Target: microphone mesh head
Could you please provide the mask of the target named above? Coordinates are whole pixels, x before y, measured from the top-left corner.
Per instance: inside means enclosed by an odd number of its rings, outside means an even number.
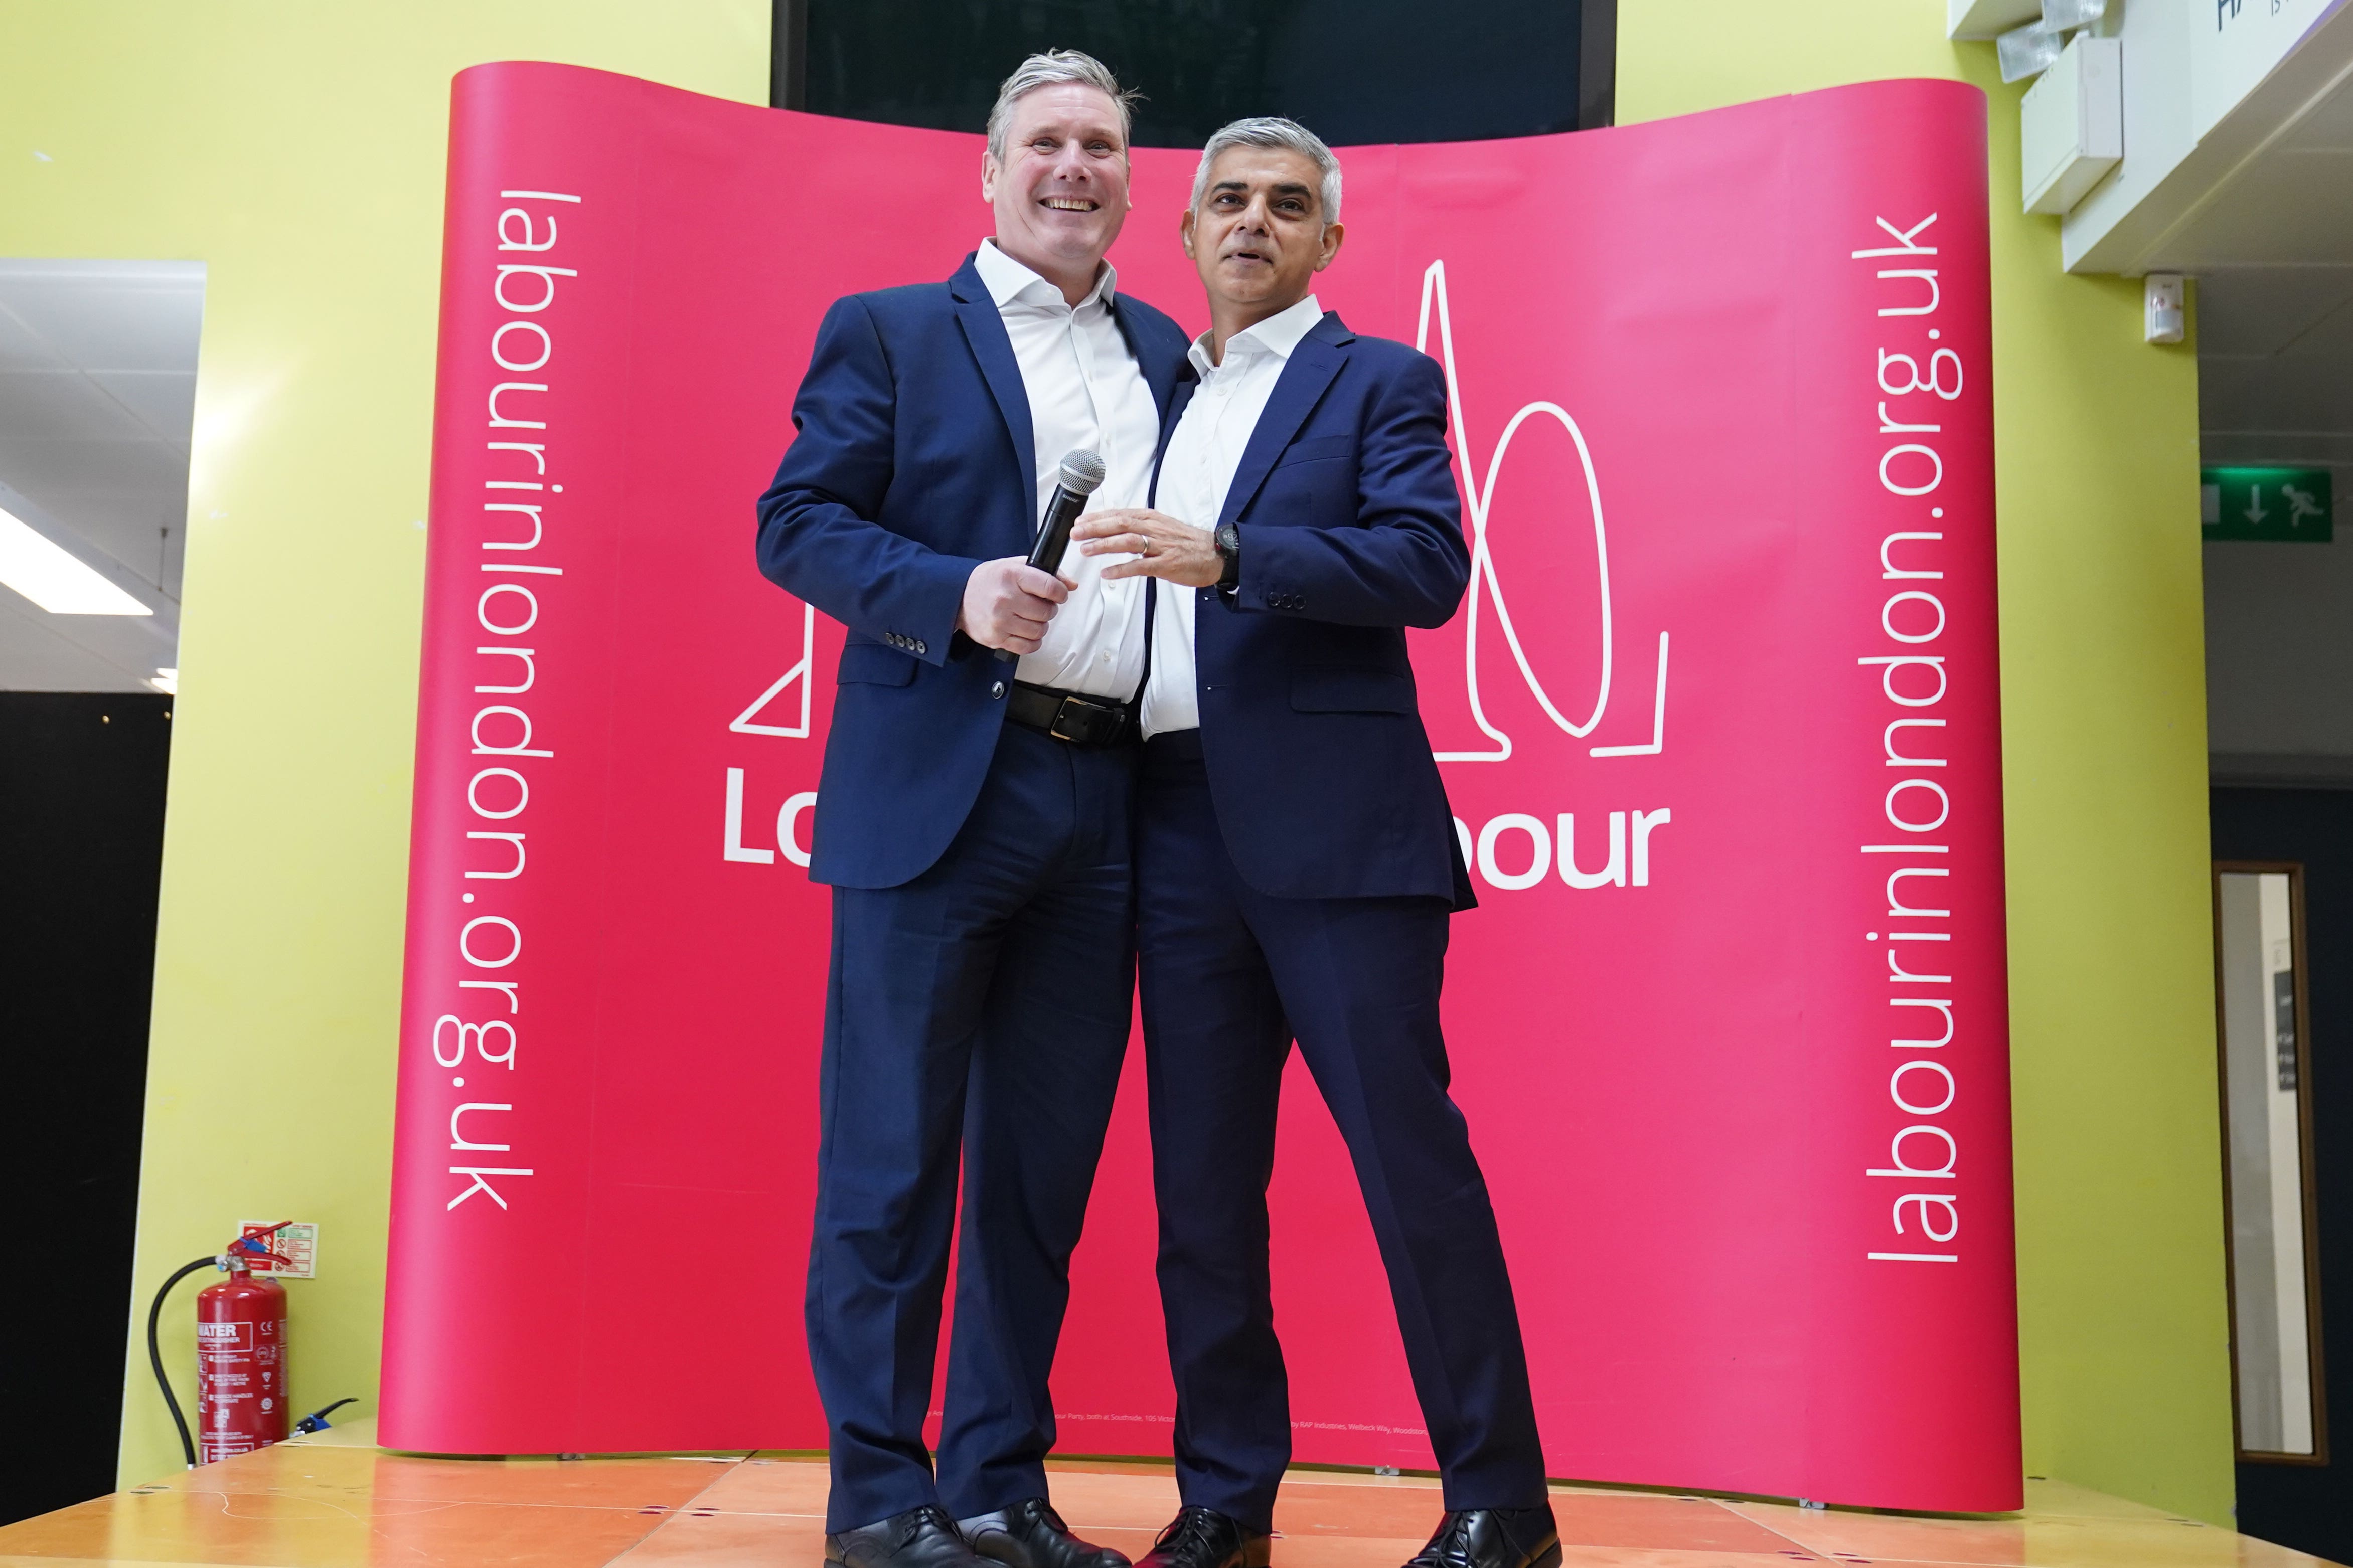
[[[1106,468],[1103,460],[1097,453],[1087,449],[1073,449],[1061,459],[1059,479],[1061,486],[1075,495],[1091,496],[1105,479]]]

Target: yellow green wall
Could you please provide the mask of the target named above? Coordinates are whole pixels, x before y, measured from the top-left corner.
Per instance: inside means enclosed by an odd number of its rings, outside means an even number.
[[[2227,1524],[2233,1493],[2209,897],[2195,350],[2145,344],[2137,280],[2063,275],[2056,219],[2021,215],[2017,103],[2022,89],[2001,86],[1989,44],[1951,44],[1943,37],[1944,0],[1619,0],[1618,113],[1621,124],[1867,79],[1960,77],[1991,96],[1996,402],[2022,1378],[2028,1470]]]
[[[294,1284],[296,1399],[315,1404],[352,1393],[372,1412],[377,1364],[448,79],[470,63],[523,57],[596,66],[740,100],[766,100],[769,0],[403,0],[397,5],[255,0],[185,5],[139,0],[8,0],[0,9],[0,256],[196,258],[207,266],[150,1073],[121,1478],[129,1485],[178,1468],[176,1442],[143,1362],[144,1301],[171,1268],[225,1245],[241,1217],[300,1218],[321,1223],[321,1279]],[[166,1329],[184,1381],[198,1279],[182,1285]]]
[[[133,1315],[171,1267],[218,1247],[239,1217],[301,1217],[322,1224],[322,1279],[297,1286],[297,1399],[373,1394],[375,1381],[447,79],[466,63],[509,57],[574,60],[746,100],[765,96],[768,0],[415,0],[397,7],[262,2],[174,7],[125,0],[8,0],[0,13],[0,255],[197,258],[209,264]],[[2232,1498],[2207,914],[2194,359],[2139,342],[2137,285],[2061,275],[2054,222],[2017,216],[2016,93],[1994,80],[1989,47],[1946,44],[1937,0],[1620,0],[1620,107],[1627,121],[1876,76],[1966,76],[1991,92],[2021,1299],[2029,1468],[2220,1521]],[[174,1443],[134,1342],[121,1474],[137,1483],[176,1464]],[[193,1281],[166,1326],[185,1348]]]

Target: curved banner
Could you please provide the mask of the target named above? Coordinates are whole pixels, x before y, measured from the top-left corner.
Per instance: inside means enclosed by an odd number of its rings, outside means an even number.
[[[2008,1510],[2021,1495],[2009,1142],[1983,96],[1962,84],[1869,83],[1628,129],[1529,140],[1347,150],[1347,245],[1318,291],[1356,330],[1416,342],[1445,366],[1475,582],[1453,624],[1414,637],[1420,697],[1482,903],[1456,921],[1446,1008],[1456,1080],[1508,1243],[1552,1473],[1922,1510]],[[987,229],[978,138],[770,111],[569,67],[507,63],[458,79],[451,146],[381,1431],[394,1447],[463,1453],[814,1447],[825,1440],[800,1332],[828,899],[803,872],[842,630],[756,574],[752,506],[791,434],[789,407],[824,307],[843,292],[946,277]],[[1352,1171],[1311,1083],[1293,1072],[1273,1197],[1276,1287],[1302,1461],[1426,1468],[1432,1460]],[[1083,1243],[1055,1385],[1065,1452],[1167,1453],[1173,1403],[1158,1337],[1148,1151],[1134,1052]],[[1193,155],[1139,150],[1119,283],[1198,331],[1207,314],[1175,237]]]

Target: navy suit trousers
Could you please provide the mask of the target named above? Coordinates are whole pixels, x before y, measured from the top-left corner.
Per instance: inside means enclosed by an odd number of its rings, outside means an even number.
[[[1439,1008],[1451,909],[1440,897],[1287,899],[1260,894],[1238,874],[1215,816],[1197,730],[1147,741],[1138,801],[1138,933],[1159,1236],[1157,1269],[1177,1400],[1175,1443],[1181,1497],[1264,1531],[1292,1447],[1287,1384],[1270,1301],[1267,1202],[1283,1067],[1294,1039],[1349,1149],[1388,1276],[1412,1379],[1441,1471],[1448,1510],[1541,1505],[1547,1497],[1522,1339],[1495,1220],[1462,1115],[1452,1101]]]
[[[805,1305],[809,1353],[830,1428],[829,1532],[864,1525],[934,1502],[960,1519],[1048,1494],[1042,1464],[1056,1437],[1048,1380],[1068,1299],[1068,1263],[1081,1229],[1131,1026],[1134,964],[1130,823],[1135,751],[1082,751],[1008,722],[972,813],[940,860],[915,879],[890,889],[837,888],[821,1084],[818,1192]],[[936,1479],[924,1438],[958,1192],[961,1144],[962,1211],[953,1336]]]

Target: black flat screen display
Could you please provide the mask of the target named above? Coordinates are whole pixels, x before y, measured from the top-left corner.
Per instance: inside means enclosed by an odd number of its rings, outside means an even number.
[[[1505,0],[1439,7],[1421,0],[786,0],[777,6],[778,102],[830,115],[936,129],[981,130],[1001,79],[1029,52],[1051,47],[1079,47],[1105,61],[1124,83],[1146,94],[1134,114],[1134,142],[1145,146],[1199,146],[1215,129],[1240,116],[1278,113],[1300,121],[1335,145],[1488,139],[1576,130],[1609,123],[1615,0]]]

